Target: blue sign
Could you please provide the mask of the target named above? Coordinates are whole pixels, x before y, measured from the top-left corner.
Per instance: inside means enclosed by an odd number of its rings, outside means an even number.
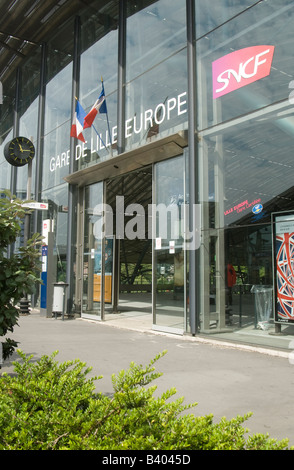
[[[255,215],[260,213],[263,209],[263,205],[261,204],[256,204],[252,209],[252,211]]]
[[[48,246],[43,244],[42,249],[42,257],[44,257],[42,265],[42,270],[41,277],[42,281],[40,293],[40,307],[44,309],[48,308],[47,307],[47,266],[48,250]]]

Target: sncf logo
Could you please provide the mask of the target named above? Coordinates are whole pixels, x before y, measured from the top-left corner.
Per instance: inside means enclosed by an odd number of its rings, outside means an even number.
[[[269,75],[273,58],[274,50],[274,46],[261,45],[246,48],[233,52],[213,62],[212,66],[213,80],[213,97],[214,99],[254,82]]]

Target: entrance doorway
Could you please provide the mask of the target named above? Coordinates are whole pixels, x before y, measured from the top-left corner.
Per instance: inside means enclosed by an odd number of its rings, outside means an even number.
[[[144,325],[157,330],[180,334],[187,330],[187,253],[185,249],[183,232],[185,212],[183,206],[186,202],[187,189],[184,154],[90,185],[84,188],[83,282],[82,297],[82,317],[103,320],[131,318],[141,318]]]
[[[152,203],[152,165],[140,169],[106,181],[106,203],[111,206],[113,217],[113,230],[116,235],[115,239],[114,262],[114,278],[113,313],[133,315],[150,315],[150,325],[152,325],[152,240],[148,234],[152,221],[148,216],[148,208]]]

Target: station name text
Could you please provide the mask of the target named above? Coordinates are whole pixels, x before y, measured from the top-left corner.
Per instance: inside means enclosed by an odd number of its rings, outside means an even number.
[[[125,121],[125,135],[126,139],[130,138],[132,135],[146,133],[155,126],[161,125],[164,121],[168,121],[173,118],[187,113],[187,92],[184,92],[175,97],[167,99],[163,102],[158,104],[154,109],[148,109],[137,115]],[[102,134],[92,134],[90,141],[82,142],[76,145],[74,158],[77,161],[84,158],[89,157],[89,153],[92,154],[96,153],[117,143],[117,126],[116,126]],[[67,151],[63,152],[59,155],[50,158],[50,172],[54,172],[57,170],[70,165],[71,153],[69,149]]]

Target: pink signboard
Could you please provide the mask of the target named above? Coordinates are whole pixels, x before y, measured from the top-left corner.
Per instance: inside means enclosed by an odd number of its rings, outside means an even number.
[[[263,78],[269,75],[273,58],[274,50],[274,46],[264,45],[257,46],[254,46],[235,51],[218,59],[212,63],[213,84],[213,98],[215,99]]]

